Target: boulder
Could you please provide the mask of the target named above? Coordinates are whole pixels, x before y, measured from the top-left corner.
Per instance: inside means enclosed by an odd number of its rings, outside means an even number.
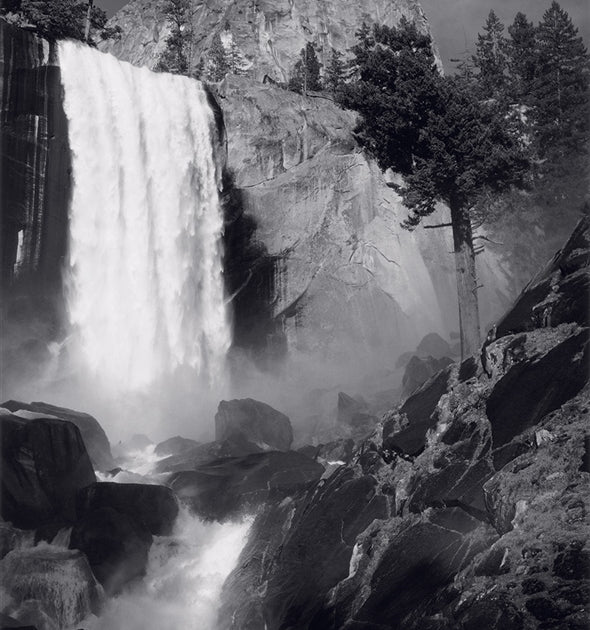
[[[339,392],[337,406],[337,423],[346,427],[350,430],[350,435],[356,439],[364,437],[374,429],[377,419],[370,411],[366,402],[361,399],[357,399],[350,396],[343,392]]]
[[[428,356],[424,358],[420,358],[417,356],[413,356],[406,366],[402,380],[403,390],[402,394],[405,398],[410,395],[437,373],[448,365],[452,363],[452,360],[446,356],[439,359]]]
[[[177,472],[185,470],[192,470],[199,466],[203,465],[218,459],[230,457],[242,457],[250,454],[263,452],[264,449],[258,445],[245,439],[242,435],[237,435],[230,439],[201,444],[186,449],[178,454],[167,457],[157,463],[155,467],[155,472],[161,473],[168,472]]]
[[[114,463],[108,439],[105,432],[94,417],[85,413],[41,402],[33,402],[29,404],[11,400],[0,405],[18,415],[23,411],[28,411],[34,414],[40,414],[39,417],[55,417],[72,423],[78,427],[88,453],[96,470],[105,471],[113,467]]]
[[[154,450],[154,453],[159,456],[171,456],[180,454],[201,444],[197,441],[179,436],[175,436],[157,444]]]
[[[123,586],[132,580],[144,575],[147,567],[149,550],[153,539],[148,529],[139,521],[110,507],[103,507],[87,512],[73,527],[70,540],[70,549],[78,549],[86,555],[94,574],[109,595],[120,592]]]
[[[215,417],[215,434],[217,442],[239,438],[261,445],[280,450],[289,450],[293,439],[293,432],[289,418],[269,405],[252,399],[221,401]]]
[[[220,459],[198,467],[194,470],[175,473],[170,477],[168,483],[182,501],[186,502],[196,513],[206,518],[221,520],[244,511],[253,510],[271,498],[277,500],[295,494],[316,484],[324,471],[322,466],[304,455],[292,451],[287,452],[266,452],[237,457]]]
[[[31,529],[51,522],[60,523],[73,523],[76,517],[75,498],[78,491],[96,481],[94,471],[79,430],[73,423],[54,418],[27,419],[9,414],[0,416],[1,464],[1,496],[0,507],[2,518],[20,528]]]
[[[36,602],[39,610],[52,620],[58,628],[72,628],[93,613],[97,613],[103,597],[103,592],[92,572],[86,556],[79,551],[56,548],[48,545],[40,545],[32,548],[11,551],[0,563],[0,584],[11,601],[7,613],[21,620],[27,611],[21,609],[22,604],[32,600]]]
[[[157,485],[126,483],[99,482],[86,487],[78,492],[76,505],[79,518],[85,518],[87,514],[92,513],[103,508],[110,508],[138,522],[153,535],[169,535],[172,531],[178,512],[178,505],[173,492],[168,487]]]
[[[395,418],[385,421],[383,429],[383,448],[410,456],[414,456],[420,453],[425,448],[427,431],[436,425],[436,420],[432,415],[441,397],[446,393],[451,371],[451,365],[435,375],[416,392],[406,400],[399,410],[399,415],[407,417],[408,426],[398,431],[399,424]]]
[[[430,333],[422,338],[416,349],[416,354],[422,358],[431,357],[435,359],[442,359],[451,356],[453,353],[449,343],[436,333]]]

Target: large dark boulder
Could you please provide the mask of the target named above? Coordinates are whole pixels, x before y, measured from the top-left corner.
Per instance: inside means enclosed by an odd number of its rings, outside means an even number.
[[[423,358],[414,355],[407,364],[402,380],[403,391],[403,395],[407,396],[413,393],[433,376],[452,362],[451,358],[445,357],[437,359],[430,356]]]
[[[221,441],[239,438],[258,444],[264,444],[274,449],[283,450],[289,450],[293,439],[293,432],[289,418],[269,405],[252,399],[239,399],[228,401],[221,401],[215,417],[216,440]]]
[[[397,432],[398,425],[392,420],[386,421],[383,428],[383,446],[387,449],[413,457],[421,452],[425,447],[427,431],[436,425],[436,419],[433,414],[440,399],[447,391],[452,365],[437,373],[416,392],[406,400],[399,410],[399,415],[407,417],[408,426]]]
[[[169,484],[181,500],[189,504],[194,511],[207,518],[224,519],[241,511],[254,509],[270,498],[277,499],[289,496],[316,484],[324,470],[322,466],[304,455],[293,451],[285,452],[273,451],[217,460],[201,466],[197,466],[195,470],[175,473],[169,478]]]
[[[103,508],[111,508],[138,522],[153,535],[169,535],[173,528],[175,520],[178,514],[178,505],[173,492],[168,487],[156,485],[125,483],[102,482],[95,483],[80,490],[77,497],[77,509],[79,517],[83,518],[88,514]]]
[[[144,575],[147,567],[149,550],[152,542],[152,535],[142,523],[132,517],[108,507],[103,507],[86,513],[73,527],[70,540],[70,548],[82,551],[87,557],[93,572],[108,594],[118,593],[123,586],[132,580]]]
[[[155,471],[160,473],[171,472],[177,472],[187,470],[194,470],[196,467],[201,466],[219,459],[231,457],[242,457],[250,454],[263,452],[263,449],[258,445],[245,439],[242,435],[235,435],[230,439],[201,444],[187,448],[176,454],[165,458],[156,463]]]
[[[1,494],[0,509],[2,518],[20,528],[31,529],[50,523],[73,523],[76,517],[75,498],[78,491],[96,481],[94,471],[79,430],[73,423],[53,418],[41,419],[26,419],[13,415],[0,415],[1,465]]]
[[[40,414],[44,417],[51,416],[70,422],[77,426],[79,430],[93,465],[97,470],[106,471],[113,467],[114,463],[108,439],[104,431],[96,419],[89,414],[41,402],[33,402],[29,404],[13,400],[9,400],[0,405],[14,413],[21,411],[28,411],[34,414]]]
[[[27,618],[27,604],[35,602],[37,615],[46,615],[60,628],[70,628],[75,627],[92,613],[98,613],[102,597],[102,590],[97,582],[86,557],[80,551],[46,546],[12,550],[0,563],[0,583],[7,596],[8,614],[27,621],[36,621]]]
[[[416,349],[416,354],[420,357],[431,357],[435,359],[440,359],[448,357],[452,354],[452,350],[448,342],[436,333],[429,333],[421,340]]]
[[[589,368],[589,342],[588,329],[584,329],[570,336],[539,358],[534,356],[513,365],[495,385],[486,402],[486,413],[491,423],[494,448],[498,448],[509,442],[516,436],[537,423],[548,414],[576,395],[583,387],[588,380]]]
[[[174,456],[185,452],[200,445],[200,443],[195,440],[179,436],[175,436],[157,444],[154,450],[154,453],[159,456]]]

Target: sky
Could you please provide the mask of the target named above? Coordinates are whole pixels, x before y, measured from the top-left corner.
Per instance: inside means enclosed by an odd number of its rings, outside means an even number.
[[[516,13],[520,11],[536,24],[540,21],[544,12],[551,4],[551,0],[421,0],[421,4],[429,20],[433,36],[437,44],[446,70],[450,70],[454,65],[448,60],[459,55],[468,48],[473,49],[473,44],[477,38],[477,33],[481,31],[489,12],[492,8],[506,26],[511,24]],[[590,42],[590,0],[558,0],[560,4],[569,14],[588,46]],[[96,4],[112,15],[117,10],[125,4],[127,0],[96,0]]]

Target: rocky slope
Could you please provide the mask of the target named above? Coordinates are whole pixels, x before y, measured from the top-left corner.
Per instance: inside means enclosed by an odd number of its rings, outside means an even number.
[[[258,518],[236,569],[225,584],[220,628],[329,628],[472,629],[586,628],[590,575],[589,527],[586,515],[590,498],[588,479],[589,345],[588,322],[590,223],[586,217],[553,262],[533,281],[498,327],[498,338],[482,349],[482,355],[442,370],[399,407],[384,416],[381,428],[358,446],[351,462],[325,477],[315,488],[291,500],[268,505]],[[551,317],[537,318],[550,303]],[[575,284],[578,288],[574,296],[568,289]]]
[[[278,82],[287,82],[301,50],[308,41],[316,45],[320,61],[326,66],[332,47],[345,53],[355,42],[355,33],[363,21],[396,25],[402,16],[417,22],[423,30],[428,30],[427,21],[417,0],[371,0],[361,3],[351,0],[301,0],[295,3],[291,0],[215,0],[206,2],[194,0],[192,4],[195,39],[192,54],[195,67],[201,58],[205,58],[215,34],[231,39],[248,62],[248,75],[260,81],[266,76]],[[120,26],[123,32],[121,39],[106,42],[101,45],[102,49],[136,65],[154,67],[163,48],[168,31],[160,0],[134,0],[122,8],[108,23],[113,26]]]

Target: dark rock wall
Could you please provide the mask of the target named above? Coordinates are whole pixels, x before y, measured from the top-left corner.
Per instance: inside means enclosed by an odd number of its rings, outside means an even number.
[[[62,263],[66,252],[68,202],[70,193],[70,161],[67,131],[67,122],[62,102],[62,87],[54,48],[31,33],[0,21],[1,123],[0,150],[0,174],[2,185],[2,228],[0,246],[2,254],[2,280],[5,287],[19,282],[32,283],[37,292],[54,292],[59,289]],[[19,249],[19,231],[22,244]]]

